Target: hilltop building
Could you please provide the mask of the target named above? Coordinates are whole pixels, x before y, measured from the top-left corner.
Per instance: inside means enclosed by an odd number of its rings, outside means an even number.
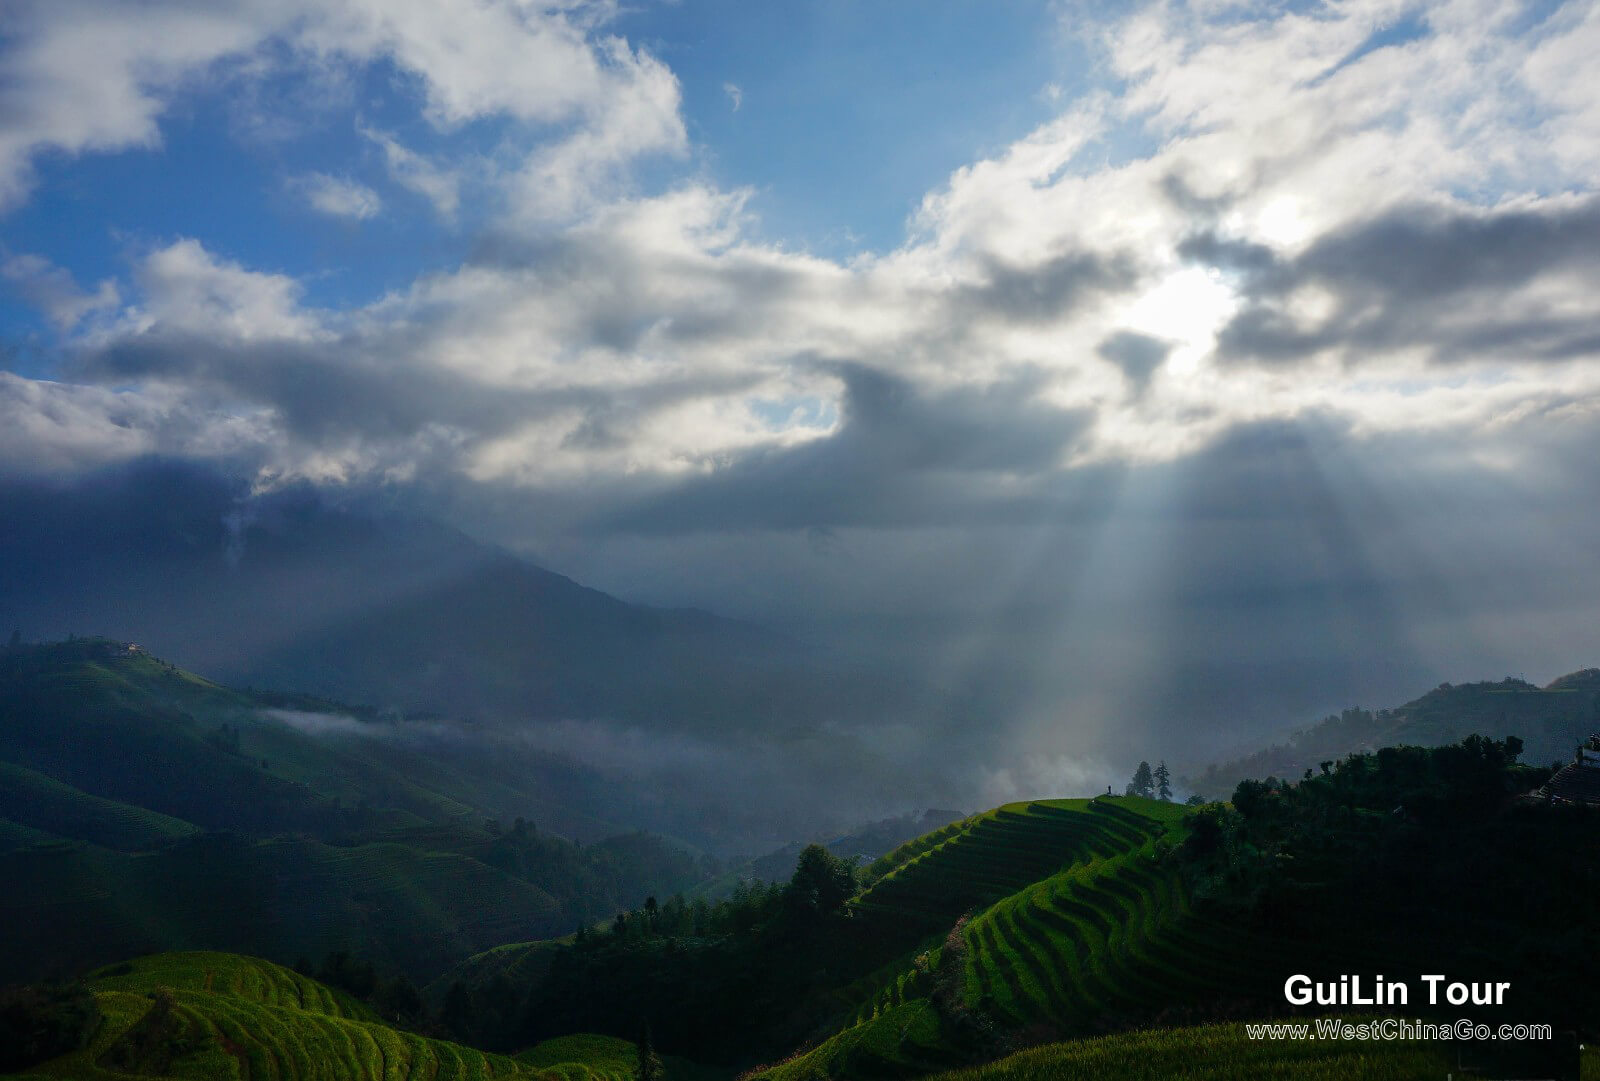
[[[1600,806],[1600,735],[1593,735],[1578,748],[1573,761],[1561,768],[1537,793],[1549,801]]]

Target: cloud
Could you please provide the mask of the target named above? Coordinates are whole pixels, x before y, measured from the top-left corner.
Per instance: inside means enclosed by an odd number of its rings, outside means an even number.
[[[731,82],[725,82],[723,85],[723,91],[728,96],[731,106],[731,111],[738,112],[742,105],[743,95],[742,89],[737,85]]]
[[[1575,92],[1597,21],[1579,5],[1516,17],[1466,2],[1413,8],[1375,0],[1307,12],[1161,3],[1092,28],[1102,82],[1023,137],[953,172],[918,203],[898,248],[831,260],[764,237],[759,191],[720,188],[695,171],[676,75],[657,57],[613,35],[606,6],[264,6],[147,5],[146,19],[169,36],[199,19],[209,30],[175,53],[154,39],[110,37],[118,18],[71,20],[35,4],[7,48],[23,74],[8,89],[12,180],[42,146],[74,151],[148,144],[177,96],[206,87],[216,64],[272,46],[289,67],[394,65],[424,126],[351,119],[396,183],[428,199],[446,221],[473,213],[470,255],[356,307],[320,310],[294,277],[224,256],[202,237],[167,240],[132,258],[130,272],[90,291],[26,259],[6,272],[68,331],[59,371],[87,385],[15,383],[11,401],[74,414],[62,431],[40,423],[40,463],[145,453],[151,445],[225,448],[252,432],[263,479],[408,484],[415,497],[527,542],[579,553],[611,541],[666,550],[680,538],[795,535],[795,560],[845,560],[862,533],[959,530],[977,522],[1030,530],[1107,515],[1118,485],[1198,460],[1244,433],[1319,426],[1335,456],[1409,437],[1407,470],[1459,455],[1486,470],[1538,465],[1520,445],[1548,424],[1584,429],[1600,396],[1593,327],[1600,318],[1593,103]],[[126,97],[114,137],[33,124],[46,83],[67,103],[102,92]],[[108,34],[103,69],[52,60],[87,24]],[[493,149],[446,161],[433,139],[487,124]],[[117,404],[126,427],[88,437]],[[634,166],[648,158],[668,167],[648,182]],[[1373,33],[1412,13],[1402,32]]]
[[[443,166],[404,146],[392,136],[378,130],[358,125],[358,133],[382,149],[390,179],[428,200],[440,217],[448,221],[454,219],[460,206],[463,178],[460,170]]]
[[[264,28],[249,12],[178,5],[128,7],[114,4],[34,0],[10,6],[4,62],[8,75],[0,95],[0,211],[23,201],[34,181],[32,163],[37,153],[53,148],[71,153],[155,146],[160,142],[158,119],[182,80],[223,56],[251,48]]]
[[[680,155],[687,149],[687,137],[679,111],[681,94],[675,75],[659,61],[614,39],[603,52],[611,88],[597,117],[562,140],[538,147],[508,184],[516,214],[526,224],[565,219],[604,200],[605,195],[616,192],[623,168],[642,156],[655,154]]]
[[[957,318],[988,318],[1011,323],[1055,323],[1063,321],[1098,293],[1129,290],[1138,278],[1131,259],[1120,255],[1107,256],[1092,252],[1075,251],[1024,264],[1011,264],[995,258],[986,259],[982,280],[959,290],[948,300],[957,310]]]
[[[8,476],[70,476],[96,467],[152,455],[169,455],[237,466],[248,470],[271,458],[279,438],[266,418],[248,413],[227,413],[185,391],[158,387],[124,390],[24,378],[7,371],[0,373],[0,471]]]
[[[139,264],[136,275],[141,302],[126,306],[119,324],[90,340],[120,340],[157,331],[206,337],[219,344],[277,340],[306,341],[320,335],[313,317],[298,305],[302,287],[290,276],[249,270],[234,262],[214,256],[195,239],[183,239],[152,252]]]
[[[229,79],[256,80],[284,66],[292,73],[389,61],[418,81],[426,118],[439,130],[451,130],[485,117],[504,117],[519,123],[529,185],[556,184],[568,206],[581,185],[615,173],[640,154],[683,149],[676,81],[659,62],[600,30],[615,9],[605,2],[529,6],[507,0],[484,3],[373,5],[357,0],[328,4],[297,0],[241,0],[225,5],[195,5],[179,0],[157,0],[133,8],[99,0],[25,0],[8,11],[8,35],[0,54],[9,76],[0,91],[0,213],[23,202],[34,183],[33,161],[41,152],[106,152],[161,144],[160,119],[181,93],[220,87]],[[393,161],[390,167],[443,203],[437,181],[412,161]],[[271,127],[266,118],[256,117],[252,128]]]
[[[1600,198],[1546,199],[1534,205],[1487,209],[1407,205],[1322,236],[1293,258],[1279,261],[1259,252],[1243,263],[1210,238],[1190,246],[1190,253],[1224,266],[1245,267],[1252,276],[1246,292],[1251,301],[1222,332],[1223,357],[1280,362],[1303,360],[1331,350],[1355,363],[1381,363],[1392,350],[1421,347],[1432,360],[1458,364],[1488,357],[1513,361],[1563,360],[1600,355],[1589,299],[1600,284]],[[1316,311],[1295,302],[1308,293],[1316,299]]]
[[[1038,498],[1038,491],[1085,433],[1090,418],[1083,412],[1052,407],[1035,401],[1038,378],[1023,377],[979,391],[963,387],[933,394],[894,374],[854,362],[811,361],[842,384],[838,425],[831,434],[785,447],[775,446],[746,456],[714,472],[688,478],[656,498],[642,500],[610,523],[613,527],[650,532],[830,529],[843,526],[904,527],[954,524],[984,515],[1013,516]]]
[[[258,712],[261,717],[285,725],[305,734],[315,736],[342,736],[358,738],[380,738],[394,735],[394,726],[360,721],[350,715],[281,709],[265,709]]]
[[[1155,372],[1171,353],[1172,344],[1139,332],[1122,330],[1114,333],[1100,342],[1096,349],[1099,355],[1118,366],[1127,378],[1130,388],[1135,395],[1143,394]]]
[[[92,293],[85,292],[77,283],[70,272],[37,255],[25,254],[11,257],[0,264],[0,278],[8,282],[29,303],[41,311],[63,332],[73,331],[87,318],[98,313],[114,310],[120,305],[121,296],[116,281],[104,278]]]
[[[290,180],[290,187],[302,195],[313,209],[328,216],[368,221],[382,211],[382,200],[374,190],[357,182],[321,173],[311,173]]]

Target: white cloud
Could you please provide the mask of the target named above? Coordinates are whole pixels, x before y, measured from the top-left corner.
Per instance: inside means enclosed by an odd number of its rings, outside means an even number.
[[[120,292],[114,280],[103,279],[92,294],[84,291],[76,282],[70,272],[37,255],[25,254],[11,257],[0,264],[0,278],[10,282],[25,299],[47,315],[60,331],[66,332],[74,330],[89,316],[115,309],[120,303]]]
[[[723,90],[730,100],[731,108],[733,112],[738,112],[742,105],[743,95],[743,91],[738,85],[731,82],[725,82],[723,85]]]
[[[25,200],[33,182],[32,159],[46,149],[76,153],[159,146],[159,120],[179,91],[216,85],[223,72],[240,79],[272,69],[258,60],[274,45],[286,46],[297,62],[322,68],[388,59],[419,80],[428,119],[440,129],[453,129],[485,116],[504,116],[525,125],[526,175],[557,190],[554,205],[574,205],[574,192],[643,154],[683,149],[676,81],[660,63],[600,30],[615,8],[609,3],[528,4],[515,0],[460,0],[447,4],[410,0],[343,0],[330,4],[299,0],[240,0],[224,5],[195,5],[184,0],[158,0],[133,7],[108,0],[22,0],[7,12],[9,36],[0,58],[8,74],[0,98],[0,211]],[[444,207],[450,201],[433,175],[391,155],[391,167]]]
[[[452,220],[460,207],[462,179],[460,170],[443,166],[404,146],[392,135],[364,126],[358,126],[359,133],[382,149],[391,179],[428,200],[443,219]]]
[[[142,303],[128,305],[116,326],[98,333],[97,341],[108,342],[153,332],[209,338],[220,346],[269,340],[308,341],[322,335],[316,317],[300,308],[301,285],[289,276],[251,271],[233,262],[218,258],[193,239],[183,239],[148,254],[138,266],[136,276]]]
[[[326,215],[357,220],[366,220],[377,216],[382,211],[382,202],[377,192],[369,187],[351,180],[322,173],[312,173],[290,180],[290,187],[301,194],[312,208]]]
[[[591,122],[559,141],[542,145],[531,154],[510,185],[516,214],[524,221],[537,224],[554,219],[564,219],[616,196],[619,170],[644,154],[681,154],[686,148],[686,134],[679,111],[680,91],[676,78],[665,65],[646,54],[633,52],[624,42],[612,38],[606,51],[607,67],[614,81],[603,111]]]
[[[8,45],[0,59],[7,73],[0,95],[0,212],[19,203],[32,186],[32,157],[52,147],[72,153],[155,146],[161,141],[157,122],[169,98],[185,78],[195,74],[220,57],[252,48],[267,29],[267,20],[237,7],[130,5],[89,0],[22,0],[7,7]]]
[[[1495,280],[1491,307],[1477,286],[1402,305],[1382,254],[1328,270],[1311,263],[1280,293],[1247,266],[1205,266],[1184,247],[1202,236],[1287,277],[1302,258],[1335,259],[1394,208],[1432,208],[1441,249],[1464,237],[1580,214],[1595,176],[1583,136],[1596,115],[1577,87],[1595,18],[1566,11],[1521,39],[1496,14],[1462,2],[1428,7],[1422,36],[1370,49],[1370,33],[1410,9],[1384,2],[1338,4],[1315,16],[1159,5],[1106,29],[1108,84],[1002,151],[958,170],[923,200],[898,251],[838,263],[751,239],[751,193],[686,182],[649,194],[631,190],[626,168],[642,154],[685,151],[677,78],[656,58],[595,31],[604,11],[482,4],[448,27],[430,4],[346,3],[285,32],[323,59],[384,54],[422,78],[427,116],[444,128],[494,113],[517,121],[502,153],[449,170],[373,127],[357,129],[383,152],[391,176],[453,216],[470,182],[502,197],[482,261],[427,276],[368,306],[342,314],[305,309],[294,280],[227,262],[189,239],[149,254],[113,322],[116,286],[54,292],[62,326],[99,312],[83,349],[204,336],[219,358],[205,376],[293,429],[274,445],[279,476],[452,471],[486,482],[553,486],[711,476],[872,422],[838,363],[879,370],[926,403],[1027,401],[1059,411],[1055,468],[1183,457],[1239,425],[1310,416],[1344,417],[1357,437],[1426,426],[1455,439],[1512,417],[1533,417],[1553,393],[1575,403],[1600,396],[1597,365],[1550,360],[1599,317],[1596,265],[1572,257],[1548,272]],[[1292,361],[1227,349],[1245,314],[1310,343]],[[296,422],[311,384],[370,394],[385,407]],[[1129,370],[1100,348],[1108,340],[1157,342],[1131,393]],[[1032,444],[992,466],[998,488],[1027,489]],[[853,444],[916,464],[917,432]],[[491,79],[507,40],[549,59]],[[295,378],[264,379],[264,365],[293,363]],[[145,369],[179,382],[187,368],[166,363]],[[263,342],[316,348],[266,355]]]
[[[272,457],[281,437],[260,413],[221,412],[183,388],[146,386],[132,391],[30,379],[0,370],[0,475],[33,474],[63,474],[152,454],[217,461],[232,459],[248,464]]]

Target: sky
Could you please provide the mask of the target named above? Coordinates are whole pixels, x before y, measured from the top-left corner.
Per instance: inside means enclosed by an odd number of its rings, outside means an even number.
[[[0,21],[0,476],[67,481],[144,456],[190,461],[243,478],[259,494],[300,482],[432,516],[634,601],[698,605],[857,649],[916,655],[956,699],[987,680],[1010,688],[990,768],[998,792],[1027,770],[1071,778],[1090,753],[1125,754],[1116,732],[1195,753],[1348,704],[1392,705],[1443,679],[1550,677],[1600,660],[1597,453],[1600,446],[1600,104],[1589,69],[1600,44],[1595,3],[981,3],[512,0],[12,0]]]

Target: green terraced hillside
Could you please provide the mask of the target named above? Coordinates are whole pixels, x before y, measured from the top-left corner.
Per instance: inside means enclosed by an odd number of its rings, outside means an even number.
[[[1165,833],[1183,815],[1181,806],[1128,797],[1112,799],[1049,800],[1010,804],[976,816],[904,845],[873,866],[875,879],[852,906],[865,940],[906,950],[929,936],[943,935],[960,915],[984,907],[1068,866],[1117,855]]]
[[[567,1081],[635,1081],[638,1050],[633,1042],[614,1037],[588,1034],[578,1034],[545,1041],[514,1056],[519,1063],[549,1071]]]
[[[1125,888],[1136,899],[1111,901],[1122,915],[1109,914],[1098,938],[1084,938],[1074,925],[1052,927],[1045,936],[1055,957],[1047,961],[1015,931],[1015,907],[1049,887],[1065,891],[1067,881],[1092,881],[1102,887],[1136,859],[1151,860],[1157,840],[1181,840],[1183,807],[1132,797],[1012,803],[905,845],[872,869],[880,875],[854,904],[859,935],[877,934],[926,951],[910,960],[896,960],[847,986],[839,995],[850,1016],[842,1030],[811,1050],[758,1076],[778,1081],[847,1076],[906,1076],[950,1066],[972,1057],[976,1035],[953,1022],[950,1007],[936,1008],[934,1000],[942,983],[946,999],[960,1000],[959,1011],[1010,1027],[1067,1020],[1088,1031],[1104,1013],[1098,998],[1111,998],[1096,982],[1081,990],[1067,957],[1103,955],[1082,965],[1083,977],[1115,963],[1131,933],[1122,924],[1139,910],[1140,886],[1152,889],[1152,919],[1133,920],[1133,937],[1171,915],[1171,890],[1156,879]]]
[[[1517,764],[1515,743],[1472,737],[1447,748],[1389,748],[1292,785],[1242,786],[1233,806],[1212,805],[1190,816],[1184,808],[1128,798],[1008,806],[904,847],[856,903],[866,928],[887,928],[897,919],[925,934],[916,953],[884,964],[839,993],[850,1012],[836,1030],[753,1076],[768,1081],[915,1077],[982,1061],[1030,1044],[1164,1025],[1267,1016],[1283,1010],[1282,979],[1294,971],[1322,980],[1357,972],[1498,972],[1521,997],[1488,1015],[1505,1022],[1536,1016],[1571,1030],[1593,1024],[1588,992],[1596,817],[1579,809],[1531,804],[1518,796],[1541,771]],[[1369,1065],[1360,1046],[1324,1058],[1300,1048],[1280,1056],[1239,1046],[1238,1072],[1180,1072],[1176,1076],[1413,1076],[1418,1063],[1386,1047]],[[1151,1035],[1151,1073],[1104,1070],[1128,1044],[1070,1044],[1072,1050],[962,1077],[1173,1076],[1192,1053],[1178,1036],[1167,1050]],[[1190,1029],[1195,1041],[1238,1041],[1236,1029]],[[1475,845],[1476,863],[1464,865],[1459,853]],[[1455,897],[1454,913],[1437,901]]]
[[[1240,1024],[1214,1025],[1148,1030],[1036,1047],[982,1066],[940,1074],[928,1081],[1171,1081],[1238,1081],[1242,1079],[1279,1079],[1301,1081],[1416,1081],[1447,1078],[1453,1070],[1452,1060],[1441,1048],[1395,1042],[1355,1041],[1251,1041]]]
[[[1021,1027],[1047,1022],[1062,1032],[1089,1033],[1188,1005],[1202,1005],[1226,998],[1270,997],[1277,968],[1288,955],[1313,968],[1320,959],[1317,945],[1256,936],[1193,912],[1177,868],[1159,858],[1155,841],[1119,855],[1082,864],[1035,883],[988,908],[965,926],[963,987],[967,1001],[1003,1025]]]
[[[265,1005],[292,1007],[335,1017],[359,1021],[379,1021],[369,1007],[345,992],[329,987],[290,969],[261,959],[211,951],[161,953],[110,966],[91,975],[90,981],[97,992],[122,992],[147,993],[163,987],[173,991],[201,992],[242,998]]]
[[[531,1048],[518,1053],[515,1057],[518,1062],[543,1070],[563,1081],[634,1081],[637,1077],[638,1050],[635,1042],[615,1037],[592,1034],[576,1034],[544,1041]],[[663,1081],[728,1081],[728,1075],[670,1056],[662,1056]]]
[[[137,852],[157,848],[200,831],[194,824],[158,812],[98,797],[19,765],[0,761],[0,819],[47,834],[80,839],[116,851]]]
[[[986,1041],[999,1031],[1089,1035],[1195,1004],[1201,1006],[1256,991],[1288,949],[1309,962],[1317,951],[1306,944],[1260,939],[1194,914],[1175,863],[1164,857],[1187,834],[1181,806],[1133,797],[1010,804],[905,847],[898,860],[857,901],[857,912],[879,927],[898,922],[923,934],[927,949],[908,963],[895,962],[852,984],[840,996],[853,1009],[843,1029],[810,1050],[757,1075],[765,1081],[808,1081],[844,1077],[906,1077],[951,1067],[985,1053]],[[925,936],[943,931],[942,944]]]
[[[566,1077],[512,1059],[397,1030],[377,1022],[366,1008],[347,996],[269,962],[227,954],[181,953],[157,955],[110,967],[88,981],[104,1017],[88,1048],[37,1067],[20,1077],[69,1081],[122,1081],[130,1076],[195,1081],[476,1081],[497,1077],[566,1081]]]
[[[467,986],[482,987],[501,975],[519,985],[538,981],[548,970],[551,962],[563,946],[570,943],[573,937],[569,935],[562,938],[508,943],[474,954],[455,966],[422,989],[424,999],[436,1005],[442,1003],[450,986],[457,981]]]

